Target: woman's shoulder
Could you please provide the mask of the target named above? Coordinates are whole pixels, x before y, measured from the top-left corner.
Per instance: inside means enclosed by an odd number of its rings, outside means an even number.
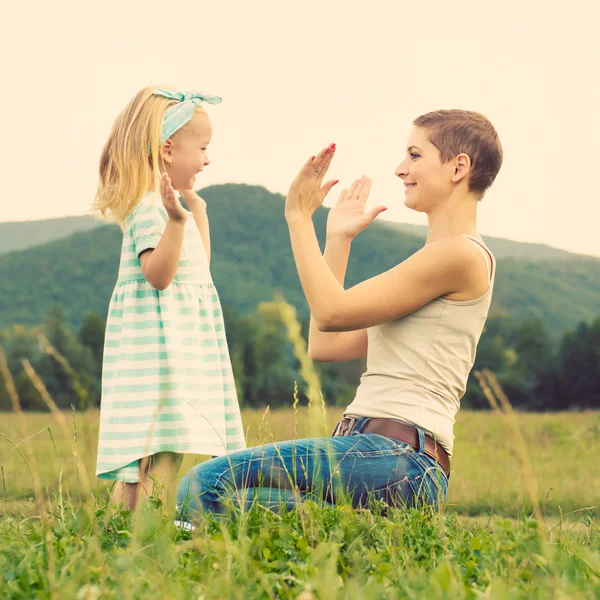
[[[472,251],[476,252],[479,257],[483,256],[487,264],[489,275],[495,270],[496,259],[493,253],[481,237],[482,236],[476,235],[462,234],[461,237],[466,244],[470,245]]]
[[[477,235],[463,234],[459,234],[446,237],[430,245],[430,253],[433,258],[436,254],[446,256],[448,261],[460,263],[469,262],[481,262],[481,256],[485,257],[488,263],[495,263],[495,258],[492,252],[487,246],[481,237]]]
[[[443,300],[461,303],[470,303],[484,298],[491,291],[495,272],[495,257],[481,238],[473,235],[462,234],[446,240],[445,249],[446,253],[453,253],[455,261],[461,271],[461,285],[453,292],[442,297]]]

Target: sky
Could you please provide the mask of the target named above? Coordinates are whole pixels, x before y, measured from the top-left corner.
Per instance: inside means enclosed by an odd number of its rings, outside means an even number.
[[[338,145],[330,176],[341,180],[340,189],[364,174],[374,179],[369,205],[386,204],[385,219],[426,225],[426,217],[404,207],[404,185],[393,173],[403,156],[413,118],[439,108],[461,108],[484,113],[497,128],[504,150],[504,165],[479,208],[480,233],[521,241],[544,243],[575,252],[600,256],[598,179],[600,175],[600,42],[595,41],[600,14],[600,3],[593,0],[410,1],[401,0],[241,1],[158,1],[38,2],[5,4],[0,15],[5,25],[0,44],[4,74],[1,85],[4,142],[0,149],[4,199],[0,206],[0,221],[34,220],[87,213],[96,189],[99,156],[114,119],[139,89],[148,85],[169,85],[223,97],[222,105],[206,107],[213,121],[212,164],[197,178],[197,187],[233,182],[260,185],[284,195],[304,160],[332,141]],[[333,191],[324,204],[331,206],[338,196]]]

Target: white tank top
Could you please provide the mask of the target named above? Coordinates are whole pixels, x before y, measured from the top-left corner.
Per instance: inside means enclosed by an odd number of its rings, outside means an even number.
[[[376,418],[395,418],[418,425],[431,434],[451,456],[454,442],[453,427],[461,399],[465,391],[468,377],[475,360],[476,350],[490,307],[497,264],[491,252],[478,239],[465,235],[491,256],[491,274],[487,260],[489,286],[487,292],[478,299],[466,301],[453,301],[440,297],[409,314],[391,322],[368,328],[367,371],[363,374],[355,398],[343,414]]]

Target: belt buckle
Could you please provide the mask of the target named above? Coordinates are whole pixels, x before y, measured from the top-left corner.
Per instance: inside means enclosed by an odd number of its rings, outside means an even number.
[[[342,435],[346,436],[350,435],[351,432],[353,427],[357,420],[357,417],[351,416],[353,417],[346,417],[350,422],[348,426]]]

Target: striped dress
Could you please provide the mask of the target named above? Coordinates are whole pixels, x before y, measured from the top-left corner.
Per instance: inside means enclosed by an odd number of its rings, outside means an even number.
[[[191,213],[186,221],[183,246],[177,272],[171,285],[162,291],[154,289],[144,277],[139,259],[140,253],[157,245],[169,219],[159,194],[148,192],[129,217],[125,225],[118,278],[109,306],[103,360],[99,439],[96,475],[101,479],[139,482],[139,459],[163,451],[221,456],[233,450],[246,448],[219,298],[213,284],[201,236]]]

